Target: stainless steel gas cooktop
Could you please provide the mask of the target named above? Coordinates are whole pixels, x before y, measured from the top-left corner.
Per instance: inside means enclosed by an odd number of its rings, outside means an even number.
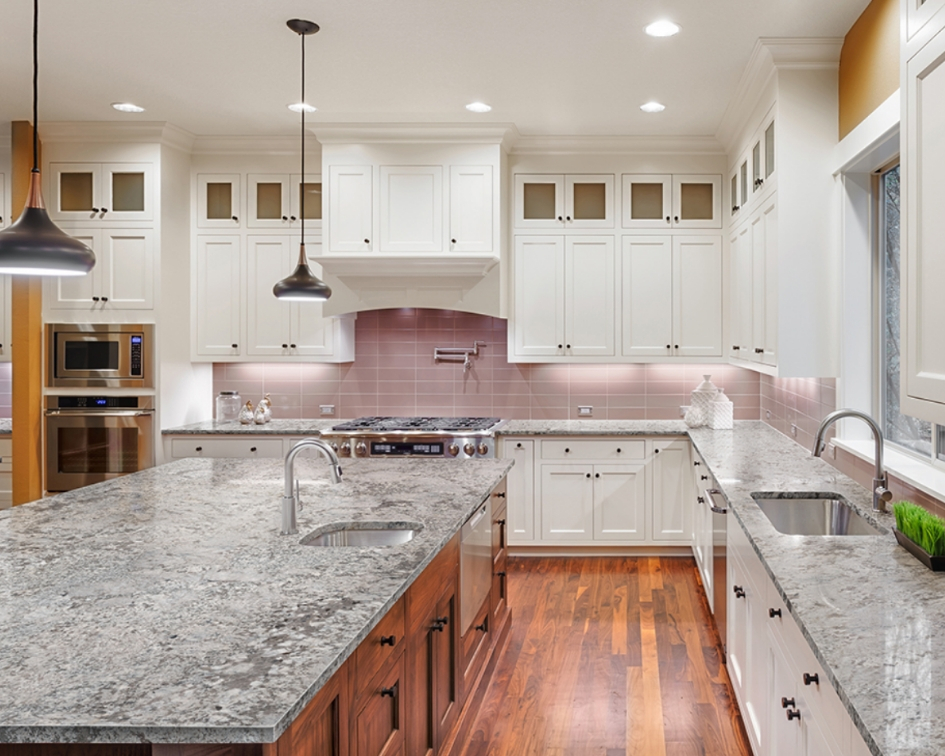
[[[491,458],[495,456],[494,432],[502,423],[501,418],[461,417],[364,417],[334,426],[330,431],[322,433],[322,437],[342,456],[376,457],[387,456],[474,458]]]

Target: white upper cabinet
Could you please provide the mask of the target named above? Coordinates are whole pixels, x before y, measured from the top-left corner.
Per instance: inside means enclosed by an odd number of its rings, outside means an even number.
[[[193,260],[193,291],[192,308],[195,333],[193,337],[194,350],[199,357],[238,356],[241,348],[242,296],[242,270],[241,237],[237,235],[221,236],[199,236]]]
[[[697,358],[722,356],[722,259],[721,238],[716,236],[694,237],[677,237],[673,241],[674,289],[673,293],[674,319],[673,351],[675,356]]]
[[[450,169],[450,184],[449,188],[450,206],[449,248],[451,252],[464,253],[492,253],[494,249],[494,215],[493,167],[489,165],[452,165]]]
[[[442,253],[443,247],[443,166],[395,166],[381,165],[380,170],[380,253]]]
[[[306,232],[310,230],[320,232],[322,228],[323,190],[321,176],[317,174],[306,174],[304,183],[301,174],[290,174],[290,223],[294,226],[298,225],[304,216]]]
[[[936,32],[945,25],[945,19],[937,14],[945,5],[945,0],[905,0],[906,16],[906,36],[910,41],[919,31]],[[935,23],[928,23],[935,17]]]
[[[106,311],[141,310],[153,310],[155,265],[154,234],[151,229],[75,229],[66,231],[90,247],[96,255],[96,265],[86,276],[45,278],[45,306],[52,310],[79,310],[91,313]]]
[[[236,229],[240,227],[240,187],[241,183],[239,174],[197,174],[197,213],[196,224],[198,228],[213,229]]]
[[[751,225],[740,225],[730,238],[731,279],[730,304],[730,356],[735,359],[748,359],[752,353],[752,340],[753,288],[751,242]]]
[[[721,176],[687,175],[673,175],[673,227],[678,228],[721,228],[722,223],[721,204]]]
[[[154,171],[151,163],[88,163],[54,162],[49,165],[50,179],[48,183],[48,212],[53,221],[104,224],[108,222],[149,221],[153,220]]]
[[[249,174],[247,184],[247,226],[251,228],[281,229],[289,227],[290,222],[298,218],[292,214],[290,206],[290,176],[286,174]]]
[[[624,228],[650,228],[667,229],[672,227],[672,175],[661,175],[623,174],[622,179],[622,218]]]
[[[346,166],[332,165],[329,169],[328,213],[329,217],[329,253],[368,252],[372,250],[373,232],[373,170],[371,165]]]
[[[623,240],[622,257],[622,330],[623,352],[624,356],[643,357],[647,356],[664,357],[672,356],[673,336],[673,253],[671,236],[625,236]]]
[[[615,349],[614,239],[610,236],[584,237],[546,236],[516,237],[514,270],[515,274],[515,313],[511,328],[514,335],[512,347],[513,359],[544,357],[549,358],[612,357]]]
[[[522,229],[589,229],[614,227],[614,176],[606,174],[516,174],[514,183],[515,199],[515,227]]]

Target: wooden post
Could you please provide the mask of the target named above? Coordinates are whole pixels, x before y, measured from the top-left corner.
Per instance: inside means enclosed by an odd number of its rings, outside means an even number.
[[[42,278],[33,276],[12,276],[12,321],[11,350],[13,365],[12,385],[13,459],[13,481],[12,502],[14,506],[41,498],[43,494],[42,399],[43,380],[42,371],[43,326],[42,319]],[[25,121],[14,121],[12,125],[12,212],[17,218],[25,204],[32,165],[32,125]]]

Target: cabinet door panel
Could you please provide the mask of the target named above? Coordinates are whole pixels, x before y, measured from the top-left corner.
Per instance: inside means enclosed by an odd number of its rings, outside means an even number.
[[[247,195],[247,226],[253,228],[288,229],[290,222],[289,200],[290,188],[289,176],[285,174],[250,174],[248,178]]]
[[[380,179],[381,252],[424,253],[438,253],[443,251],[443,207],[442,166],[380,166]]]
[[[334,333],[335,319],[323,315],[323,302],[295,302],[292,306],[291,318],[292,322],[290,343],[295,344],[292,353],[296,355],[315,356],[331,356],[334,351]],[[316,277],[323,278],[322,267],[314,261],[320,256],[321,244],[309,242],[306,246],[310,268]]]
[[[68,233],[92,249],[96,256],[96,265],[89,274],[83,276],[47,277],[44,282],[45,288],[44,305],[50,309],[71,309],[85,310],[90,312],[101,309],[101,304],[93,302],[93,297],[100,296],[100,281],[102,265],[101,232],[96,230],[63,229]]]
[[[450,176],[450,250],[454,252],[469,253],[488,253],[493,252],[494,223],[493,174],[492,166],[452,166]]]
[[[329,193],[326,198],[328,203],[329,233],[329,251],[333,253],[363,252],[372,250],[373,194],[372,166],[329,166]]]
[[[50,163],[48,172],[49,178],[47,187],[48,211],[50,218],[57,222],[70,221],[78,222],[98,220],[102,205],[101,198],[101,165],[96,163]]]
[[[627,228],[654,228],[667,229],[671,227],[672,203],[672,175],[637,175],[625,174],[622,178],[622,210],[623,226]]]
[[[507,514],[509,543],[514,544],[535,540],[534,451],[534,441],[530,439],[523,440],[503,439],[503,459],[513,459],[515,463],[508,475],[508,487],[507,491],[508,501]]]
[[[522,356],[563,356],[564,332],[564,273],[565,269],[564,238],[560,236],[536,236],[532,237],[516,237],[514,270],[515,274],[514,326],[515,354]]]
[[[102,266],[102,274],[107,276],[107,281],[104,286],[104,296],[108,296],[107,309],[154,309],[154,265],[153,232],[149,230],[131,231],[118,231],[104,230],[103,235],[103,252],[107,264]]]
[[[323,202],[324,196],[321,175],[317,174],[306,174],[304,185],[300,174],[290,174],[290,223],[294,226],[298,226],[304,211],[305,217],[306,234],[310,231],[321,232],[323,216]]]
[[[653,510],[653,539],[657,541],[668,541],[691,542],[692,532],[692,511],[690,445],[688,441],[653,441],[654,453],[652,462],[653,478],[652,490]]]
[[[675,237],[673,241],[674,289],[674,354],[678,356],[695,357],[713,357],[722,355],[722,267],[721,238],[716,236],[696,237]]]
[[[622,323],[623,343],[622,352],[624,356],[668,356],[672,354],[673,324],[673,259],[672,240],[668,237],[624,237],[622,256]]]
[[[251,356],[276,356],[289,354],[289,344],[291,340],[291,321],[296,303],[279,300],[272,293],[273,284],[292,271],[294,261],[289,238],[267,237],[249,237],[247,260],[247,354]]]
[[[708,175],[673,175],[673,226],[680,228],[721,228],[721,177]]]
[[[752,353],[751,341],[752,329],[753,296],[750,239],[751,226],[746,224],[741,227],[731,239],[731,339],[730,357],[748,360]]]
[[[195,328],[195,353],[201,356],[234,356],[239,354],[242,291],[241,282],[240,236],[198,236],[195,258],[195,299],[194,306]]]
[[[780,704],[782,698],[799,703],[797,687],[792,674],[790,665],[774,634],[767,632],[759,641],[767,641],[757,645],[764,646],[767,656],[766,660],[767,684],[765,692],[765,713],[767,717],[767,728],[768,752],[773,756],[799,756],[803,754],[801,733],[805,718],[802,712],[802,719],[787,720],[787,709]],[[817,756],[830,756],[828,751],[820,751]],[[796,705],[788,708],[794,710],[798,709]]]
[[[565,228],[613,228],[613,198],[614,176],[598,174],[585,175],[570,174],[565,176]]]
[[[593,467],[589,465],[541,465],[542,539],[552,541],[591,540],[593,536]]]
[[[236,229],[240,227],[240,174],[197,174],[197,228]]]
[[[153,165],[146,163],[106,163],[101,166],[101,220],[138,221],[153,219]]]
[[[437,603],[434,620],[444,627],[439,631],[431,631],[433,668],[431,677],[433,694],[432,700],[436,747],[439,748],[458,716],[461,703],[460,681],[461,675],[459,621],[456,586],[455,580]]]
[[[361,698],[361,703],[355,716],[353,744],[355,748],[355,756],[391,756],[402,752],[404,737],[403,733],[404,703],[403,699],[404,689],[405,658],[402,653],[388,668],[384,674],[378,675]]]
[[[766,302],[768,298],[768,292],[765,287],[766,258],[765,251],[765,223],[766,217],[761,212],[750,220],[752,299],[751,328],[751,351],[747,358],[760,363],[764,352]]]
[[[613,356],[615,351],[614,278],[614,238],[608,237],[567,237],[565,261],[565,331],[566,353],[575,356]]]
[[[646,536],[646,516],[645,465],[594,465],[594,540],[615,541],[643,541]]]
[[[552,228],[560,229],[564,228],[564,175],[536,175],[516,174],[514,178],[515,194],[515,228],[547,229]]]

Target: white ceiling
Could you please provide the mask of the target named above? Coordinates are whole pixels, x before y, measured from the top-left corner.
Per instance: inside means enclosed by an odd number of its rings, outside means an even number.
[[[299,40],[285,25],[287,18],[300,17],[318,22],[323,30],[307,40],[308,100],[320,109],[313,119],[332,122],[414,121],[515,123],[522,135],[714,135],[758,37],[843,37],[869,0],[335,0],[331,3],[294,0],[40,0],[41,120],[165,120],[198,135],[294,134],[298,116],[285,108],[299,97]],[[0,28],[0,121],[30,119],[31,1],[3,0]],[[676,38],[652,39],[641,33],[644,24],[666,16],[684,27]],[[119,115],[109,104],[126,99],[148,108],[141,116]],[[661,115],[642,114],[638,105],[653,98],[668,106]],[[463,107],[475,99],[491,104],[492,113],[474,116]]]

